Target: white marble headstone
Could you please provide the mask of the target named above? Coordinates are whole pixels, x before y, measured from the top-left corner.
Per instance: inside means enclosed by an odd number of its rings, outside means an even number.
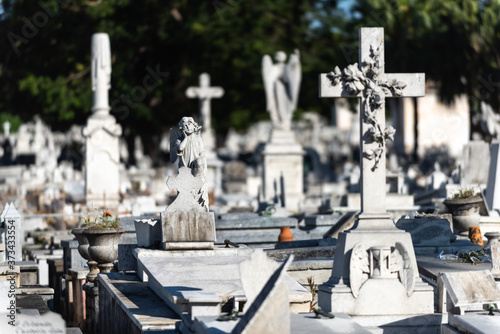
[[[278,266],[276,262],[268,258],[262,249],[257,249],[252,252],[250,259],[247,260],[240,263],[240,271],[242,284],[245,294],[247,300],[245,304],[245,311],[249,308],[253,301],[257,296]]]
[[[456,307],[469,306],[476,304],[480,304],[480,309],[482,309],[482,304],[500,302],[500,291],[495,282],[494,278],[489,270],[483,271],[472,271],[450,272],[446,272],[441,275],[441,278],[454,306]]]
[[[293,260],[293,255],[292,255],[275,270],[271,271],[266,281],[253,300],[248,301],[248,293],[244,284],[245,293],[247,296],[247,302],[251,305],[245,306],[246,310],[243,316],[235,327],[232,332],[236,334],[242,333],[281,334],[287,334],[291,333],[289,301],[289,293],[282,276],[286,275],[286,271]],[[265,270],[267,275],[268,267],[263,260],[262,256],[257,254],[249,263],[253,262],[262,268],[267,267]],[[263,272],[261,278],[265,278]],[[244,276],[241,277],[243,282]],[[260,269],[256,268],[257,272]]]

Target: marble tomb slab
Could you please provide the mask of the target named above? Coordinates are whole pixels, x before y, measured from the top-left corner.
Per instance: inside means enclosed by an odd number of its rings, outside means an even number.
[[[479,334],[498,333],[500,328],[500,317],[496,315],[497,316],[489,316],[487,311],[486,311],[475,314],[455,315],[450,315],[448,321],[449,326],[453,327],[461,333],[472,333]]]
[[[476,304],[500,303],[500,292],[490,271],[488,269],[483,271],[445,272],[440,276],[452,302],[455,307],[468,306]]]
[[[412,242],[414,247],[433,246],[449,246],[451,241],[455,241],[456,237],[453,232],[447,219],[431,218],[424,218],[406,219],[402,218],[396,223],[396,227],[405,231],[411,234]]]
[[[240,262],[249,259],[251,250],[247,248],[217,248],[209,251],[196,251],[164,252],[140,249],[135,250],[139,268],[148,278],[150,288],[171,307],[178,313],[187,312],[192,316],[219,315],[221,311],[221,306],[229,301],[234,297],[241,301],[245,300],[239,269]],[[286,274],[284,280],[289,290],[290,298],[290,312],[295,313],[309,311],[310,292]]]
[[[328,333],[357,334],[372,333],[353,321],[347,314],[344,313],[334,312],[335,318],[331,319],[324,318],[318,319],[315,318],[314,313],[310,313],[290,314],[290,334]],[[224,322],[216,321],[217,317],[211,316],[203,316],[197,317],[197,321],[205,323],[205,326],[207,330],[215,329],[220,331],[216,333],[231,333],[237,322],[233,321]]]

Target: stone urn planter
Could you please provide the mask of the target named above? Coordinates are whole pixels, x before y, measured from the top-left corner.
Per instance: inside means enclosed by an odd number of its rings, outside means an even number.
[[[72,230],[72,234],[74,234],[79,244],[78,249],[79,252],[82,257],[88,261],[92,260],[88,252],[88,249],[89,245],[87,237],[83,234],[83,230],[86,228],[75,228]]]
[[[453,225],[455,229],[464,235],[468,235],[469,228],[475,226],[479,226],[480,214],[479,215],[480,203],[484,200],[479,196],[473,196],[468,198],[446,199],[444,203],[450,211],[452,215]]]
[[[76,228],[71,231],[75,236],[79,244],[78,249],[79,252],[82,257],[87,260],[87,264],[89,268],[89,272],[87,275],[87,281],[93,282],[97,276],[99,270],[97,266],[97,262],[92,259],[89,253],[89,243],[87,237],[83,232],[86,228]]]
[[[496,242],[500,242],[500,232],[488,232],[484,234],[488,241],[485,247],[486,248],[491,248],[492,245]]]
[[[89,244],[89,254],[93,260],[97,262],[97,265],[101,273],[109,273],[113,267],[113,263],[118,257],[118,245],[121,235],[125,231],[120,227],[115,228],[98,228],[96,229],[88,228],[83,231],[84,235],[87,237]]]

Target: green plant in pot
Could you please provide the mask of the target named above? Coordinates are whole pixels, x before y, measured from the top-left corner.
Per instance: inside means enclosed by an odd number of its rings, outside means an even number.
[[[452,214],[453,224],[454,228],[462,234],[466,236],[471,226],[479,226],[480,214],[479,215],[480,205],[483,200],[481,196],[472,185],[471,187],[460,189],[443,202]]]
[[[87,238],[89,243],[88,251],[91,258],[96,262],[101,273],[109,273],[113,267],[113,263],[118,257],[118,244],[123,230],[119,223],[119,219],[112,216],[112,215],[109,211],[105,211],[99,217],[89,218],[82,217],[88,227],[82,231]]]

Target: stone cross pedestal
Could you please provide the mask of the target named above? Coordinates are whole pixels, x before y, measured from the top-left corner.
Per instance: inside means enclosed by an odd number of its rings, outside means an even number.
[[[276,136],[277,132],[273,130],[273,138],[271,142],[267,143],[263,152],[264,167],[263,170],[263,197],[266,202],[274,202],[275,198],[282,198],[285,203],[281,203],[289,212],[297,212],[300,208],[300,203],[303,198],[303,161],[304,151],[301,145],[294,141],[294,135],[292,131],[287,132],[279,131],[284,136],[280,137]]]
[[[296,142],[294,133],[292,129],[292,118],[297,106],[301,81],[301,67],[299,50],[295,50],[286,63],[286,54],[279,50],[275,55],[275,64],[269,55],[265,55],[262,60],[262,74],[266,97],[266,108],[270,115],[272,128],[269,139],[262,154],[264,163],[262,185],[263,202],[272,203],[278,198],[282,199],[281,205],[291,212],[296,212],[300,210],[300,203],[303,198],[303,157],[305,153],[301,145]]]
[[[339,234],[331,279],[319,287],[319,306],[328,311],[345,312],[351,315],[400,315],[433,313],[433,289],[420,279],[410,234],[397,229],[386,210],[386,171],[385,144],[386,140],[392,140],[395,132],[392,127],[385,127],[385,98],[423,96],[425,89],[425,77],[424,73],[410,74],[384,74],[384,49],[383,28],[361,28],[359,34],[360,41],[359,54],[359,64],[350,65],[342,71],[337,66],[333,72],[321,74],[319,78],[320,90],[319,97],[361,97],[361,170],[361,210],[353,229]]]
[[[86,126],[83,130],[83,134],[86,138],[85,172],[86,178],[86,198],[87,204],[99,208],[112,209],[118,207],[120,186],[119,177],[119,167],[120,163],[119,148],[119,137],[122,132],[121,126],[117,124],[115,118],[109,114],[110,108],[108,101],[108,91],[110,87],[111,65],[111,54],[108,34],[98,33],[92,36],[92,78],[93,100],[92,114],[89,118]]]
[[[178,175],[167,179],[167,186],[171,189],[177,189],[178,193],[177,197],[165,210],[161,215],[162,245],[164,250],[213,249],[216,240],[215,231],[215,220],[213,212],[206,212],[202,206],[198,203],[192,193],[192,191],[198,191],[202,184],[202,179],[198,176],[193,176],[189,167],[180,167]]]

